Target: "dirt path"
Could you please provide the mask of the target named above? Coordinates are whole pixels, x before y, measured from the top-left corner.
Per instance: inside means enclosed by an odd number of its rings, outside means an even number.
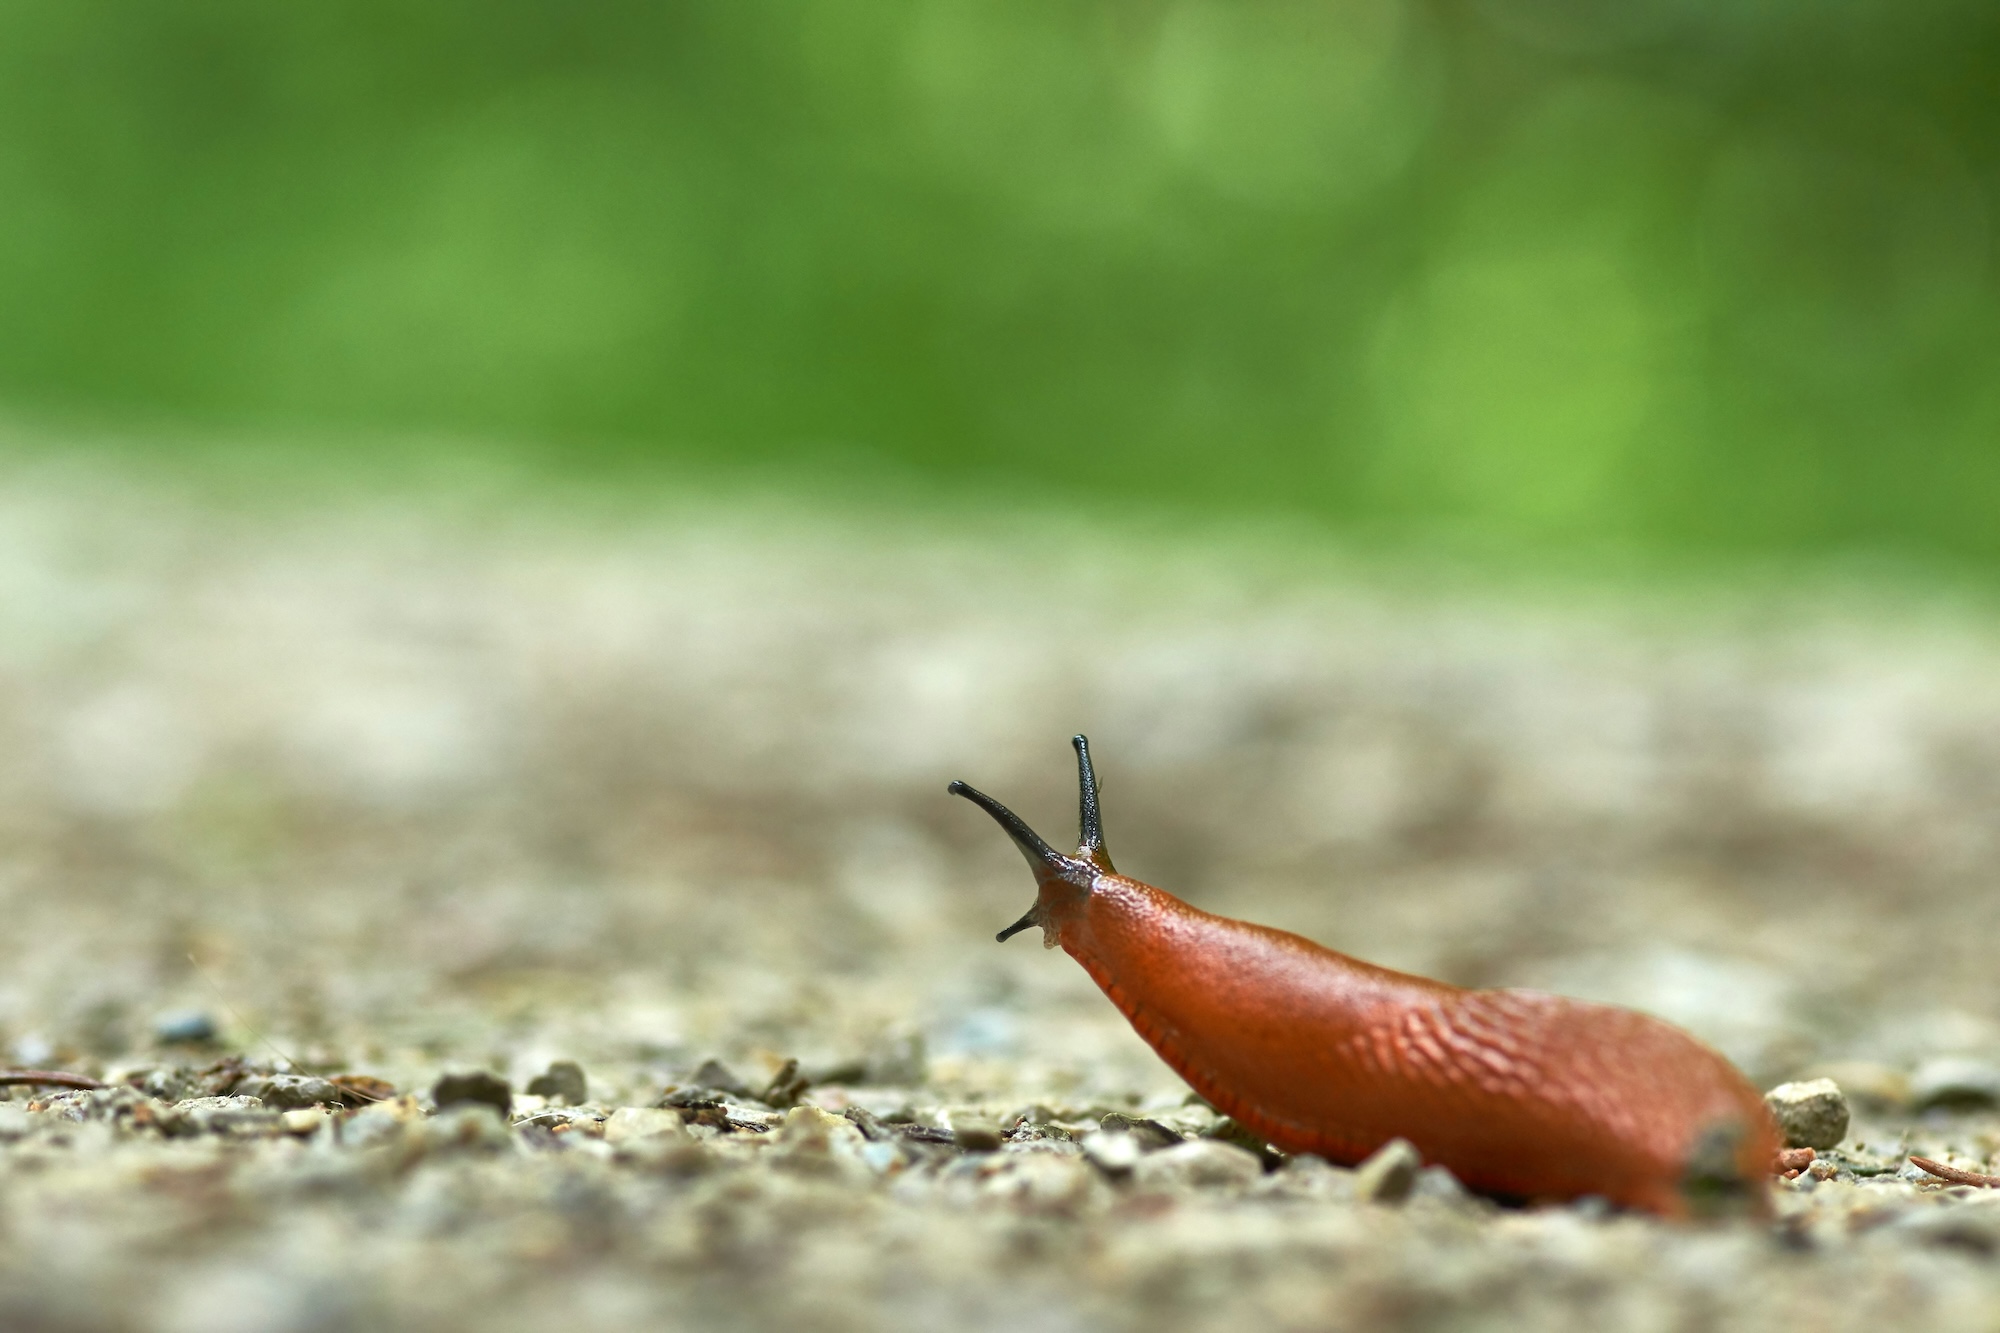
[[[1967,610],[1797,592],[1695,604],[1299,574],[1279,554],[1086,541],[1045,528],[899,532],[783,511],[699,511],[653,521],[503,516],[380,503],[251,515],[114,479],[18,472],[0,503],[0,1062],[86,1071],[123,1092],[29,1092],[0,1106],[0,1311],[9,1327],[259,1328],[621,1326],[697,1320],[724,1327],[1744,1327],[1989,1326],[2000,1291],[2000,1191],[1945,1190],[1896,1175],[1908,1150],[1992,1171],[2000,1137],[1977,1083],[1999,1060],[2000,633]],[[967,777],[1057,836],[1074,814],[1066,736],[1092,733],[1119,865],[1209,908],[1291,928],[1365,957],[1470,984],[1534,985],[1653,1009],[1716,1043],[1764,1084],[1834,1066],[1860,1109],[1849,1177],[1782,1187],[1782,1224],[1681,1230],[1574,1209],[1500,1213],[1439,1188],[1399,1207],[1355,1201],[1349,1178],[1297,1165],[1263,1175],[1205,1144],[1203,1114],[1065,957],[990,940],[1030,899],[1018,858],[944,783]],[[211,1065],[232,1049],[275,1066],[274,1048],[308,1074],[366,1073],[418,1097],[328,1117],[247,1101]],[[716,1056],[755,1094],[795,1057],[831,1120],[744,1097],[708,1118],[648,1110]],[[1167,1121],[1194,1149],[1129,1175],[1081,1152],[1112,1110]],[[426,1116],[439,1074],[478,1067],[512,1080],[518,1130],[477,1109]],[[556,1059],[588,1072],[583,1110],[523,1090]],[[848,1108],[918,1126],[870,1139]]]

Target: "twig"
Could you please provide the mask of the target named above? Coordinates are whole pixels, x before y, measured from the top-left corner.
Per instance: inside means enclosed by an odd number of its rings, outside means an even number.
[[[108,1086],[99,1081],[79,1074],[55,1071],[0,1069],[0,1086],[23,1084],[54,1086],[77,1090],[98,1090]]]
[[[1993,1188],[2000,1188],[2000,1176],[1982,1174],[1962,1170],[1922,1157],[1910,1156],[1910,1163],[1929,1173],[1953,1184]]]

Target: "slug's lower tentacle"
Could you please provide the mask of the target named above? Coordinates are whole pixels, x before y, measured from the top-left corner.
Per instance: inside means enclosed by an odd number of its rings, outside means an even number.
[[[1014,935],[1040,923],[1039,905],[1029,909],[1019,920],[997,933],[995,942],[1004,943]]]

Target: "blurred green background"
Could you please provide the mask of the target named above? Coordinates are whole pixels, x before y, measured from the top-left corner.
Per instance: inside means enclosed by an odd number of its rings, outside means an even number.
[[[944,493],[1301,518],[1362,535],[1467,530],[1539,550],[1612,542],[1650,551],[1783,554],[1868,549],[1988,565],[2000,560],[2000,317],[1992,255],[2000,16],[1989,0],[806,0],[620,2],[0,2],[0,407],[18,420],[164,424],[183,442],[207,432],[304,432],[326,442],[426,435],[488,441],[568,474],[622,476],[653,460],[810,484],[831,469],[913,478]]]

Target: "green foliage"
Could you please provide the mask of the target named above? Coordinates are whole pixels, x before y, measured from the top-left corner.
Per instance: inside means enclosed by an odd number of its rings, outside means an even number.
[[[172,416],[196,423],[416,430],[551,441],[581,470],[650,457],[783,466],[853,454],[963,487],[1288,511],[1388,530],[1450,523],[1532,544],[1608,540],[1672,549],[1806,550],[1864,545],[2000,559],[2000,327],[1991,250],[2000,12],[1980,0],[1099,0],[683,0],[677,3],[415,0],[276,5],[233,0],[0,0],[0,394],[18,407]]]

